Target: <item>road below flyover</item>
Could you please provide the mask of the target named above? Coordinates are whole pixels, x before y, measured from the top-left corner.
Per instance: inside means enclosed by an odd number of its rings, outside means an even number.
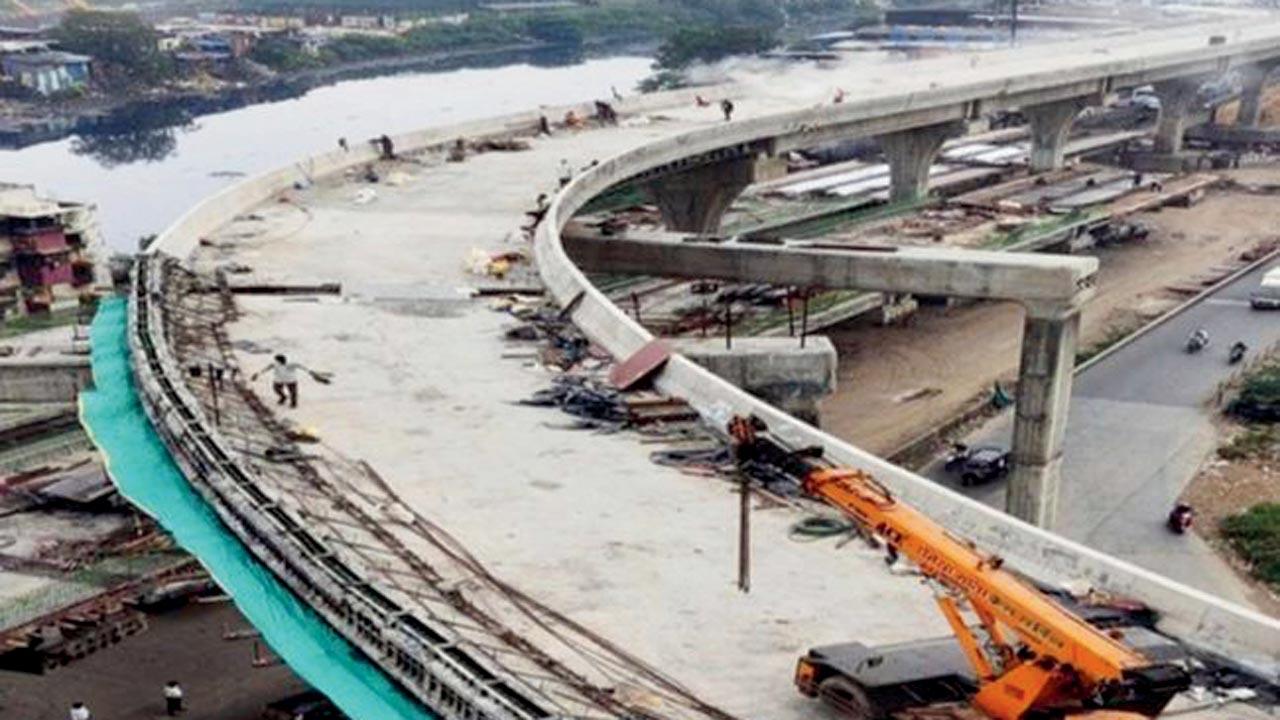
[[[1225,599],[1257,607],[1262,596],[1243,581],[1198,535],[1173,536],[1163,524],[1169,510],[1218,442],[1213,420],[1213,400],[1218,388],[1239,367],[1227,364],[1227,349],[1240,339],[1255,352],[1280,342],[1280,316],[1251,310],[1247,298],[1267,269],[1280,266],[1280,260],[1272,260],[1230,282],[1161,325],[1083,370],[1075,380],[1066,432],[1058,533]],[[1004,482],[965,489],[936,462],[927,472],[928,476],[989,504],[1004,507]],[[1012,413],[1005,412],[966,438],[971,445],[994,443],[1008,448],[1012,432]],[[1182,349],[1187,335],[1200,326],[1211,332],[1211,346],[1192,355]]]

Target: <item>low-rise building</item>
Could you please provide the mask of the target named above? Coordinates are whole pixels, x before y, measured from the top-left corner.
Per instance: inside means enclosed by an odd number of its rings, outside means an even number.
[[[257,26],[265,28],[298,30],[306,26],[306,22],[304,18],[296,16],[259,16],[255,18]]]
[[[82,295],[91,294],[98,276],[94,254],[98,242],[93,205],[52,200],[37,195],[33,186],[0,183],[0,317],[45,312],[58,308],[78,305]]]
[[[344,28],[373,30],[378,29],[394,29],[396,26],[396,20],[394,16],[388,15],[343,15],[340,20],[340,26]]]
[[[170,53],[178,51],[183,45],[186,39],[183,35],[176,33],[162,33],[157,38],[157,49],[163,53]]]
[[[49,95],[82,87],[87,84],[90,76],[90,57],[66,52],[46,50],[25,51],[0,55],[0,70],[8,78],[43,95]]]

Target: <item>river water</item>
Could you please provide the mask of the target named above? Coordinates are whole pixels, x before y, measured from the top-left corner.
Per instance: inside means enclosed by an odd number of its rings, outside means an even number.
[[[160,231],[202,198],[244,176],[277,167],[302,156],[335,147],[339,136],[355,142],[380,135],[516,112],[535,107],[609,97],[611,85],[627,93],[650,71],[648,57],[613,57],[553,66],[524,62],[489,68],[407,73],[341,82],[314,89],[294,99],[248,106],[188,120],[180,117],[126,133],[95,132],[15,150],[0,150],[0,182],[34,183],[39,191],[62,199],[95,203],[104,240],[111,250],[136,251],[138,238]]]

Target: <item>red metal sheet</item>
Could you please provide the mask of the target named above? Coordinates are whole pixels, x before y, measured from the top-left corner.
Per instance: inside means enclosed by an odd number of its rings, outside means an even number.
[[[13,237],[12,243],[15,253],[20,255],[29,254],[43,255],[64,252],[68,249],[65,235],[60,228],[52,228]]]
[[[658,339],[651,341],[622,362],[615,365],[610,371],[609,380],[617,389],[626,390],[637,385],[658,371],[667,361],[672,353],[672,348],[666,341]]]

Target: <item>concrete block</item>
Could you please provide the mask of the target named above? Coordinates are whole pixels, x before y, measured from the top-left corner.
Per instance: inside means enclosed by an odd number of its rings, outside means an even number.
[[[837,353],[831,341],[825,336],[808,336],[802,349],[797,338],[767,338],[757,337],[734,339],[731,348],[727,348],[723,338],[677,340],[674,344],[677,350],[694,362],[745,391],[780,408],[798,418],[816,424],[819,418],[819,400],[834,393],[836,385]]]

